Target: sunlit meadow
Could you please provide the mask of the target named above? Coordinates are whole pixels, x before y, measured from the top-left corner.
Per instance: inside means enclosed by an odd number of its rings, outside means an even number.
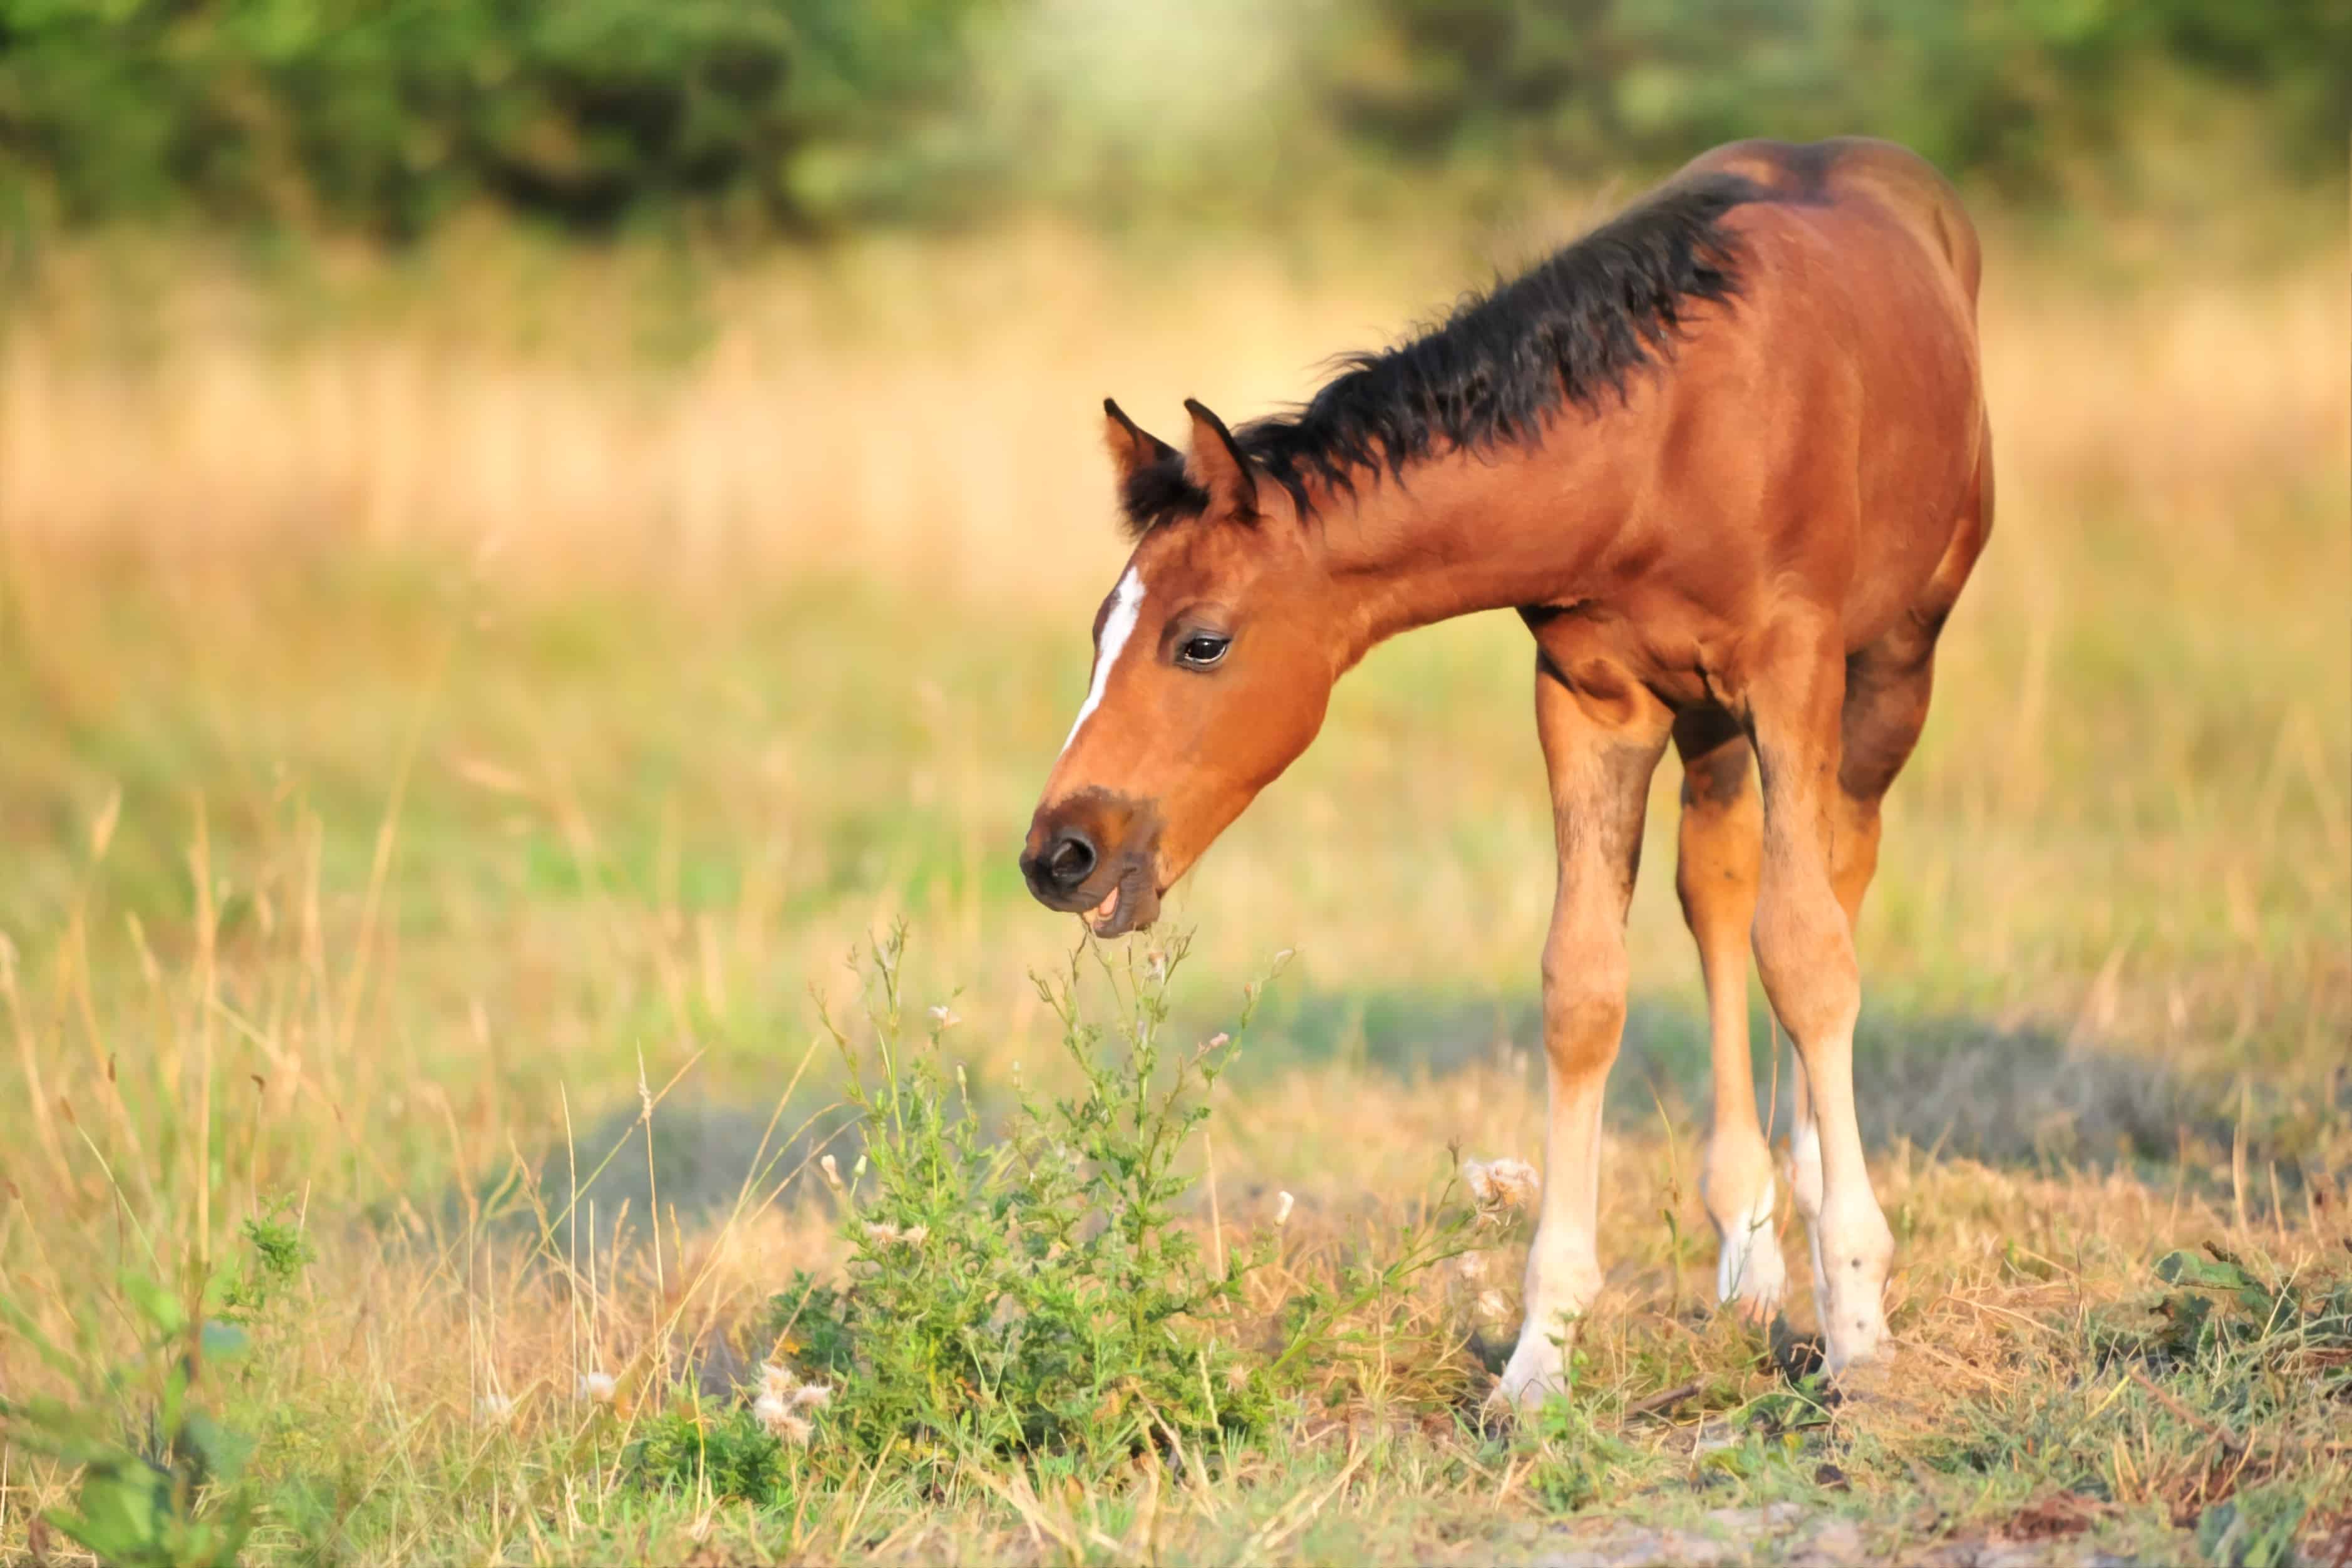
[[[1860,944],[1867,984],[1858,1090],[1899,1253],[1892,1300],[1904,1392],[1838,1405],[1805,1379],[1803,1302],[1777,1341],[1717,1316],[1696,1171],[1707,1091],[1697,973],[1671,891],[1674,769],[1657,783],[1605,1174],[1603,1247],[1614,1271],[1568,1400],[1517,1428],[1481,1409],[1514,1316],[1526,1221],[1466,1192],[1456,1160],[1536,1157],[1542,1109],[1534,982],[1553,879],[1524,632],[1507,616],[1436,627],[1379,652],[1341,687],[1323,737],[1170,900],[1192,951],[1165,990],[1170,1061],[1256,1010],[1182,1134],[1170,1224],[1214,1271],[1258,1259],[1222,1312],[1213,1414],[1098,1464],[980,1442],[859,1446],[856,1408],[819,1400],[812,1332],[772,1299],[936,1257],[842,1210],[885,1201],[848,1089],[891,1038],[937,1064],[941,1107],[1014,1142],[1018,1103],[1078,1092],[1051,991],[1082,933],[1028,901],[1013,861],[1034,793],[1085,684],[1089,616],[1120,562],[1093,412],[1105,393],[1163,427],[1188,394],[1237,416],[1307,391],[1330,352],[1378,342],[1572,222],[1407,245],[1113,246],[1045,228],[980,240],[858,241],[826,258],[752,264],[625,247],[593,258],[477,234],[399,265],[336,254],[210,260],[125,247],[55,258],[26,283],[0,338],[0,1401],[64,1412],[184,1476],[157,1411],[174,1387],[251,1447],[172,1505],[245,1524],[252,1561],[1554,1559],[1575,1549],[1776,1556],[2100,1550],[2252,1563],[2352,1550],[2345,1395],[2352,1103],[2352,549],[2341,245],[2284,260],[2001,233],[1983,315],[2000,493],[1996,537],[1947,636],[1928,734],[1896,793]],[[75,1468],[13,1420],[0,1468],[0,1554],[71,1562]],[[1080,968],[1087,1016],[1128,1029],[1171,949],[1165,929]],[[871,1024],[872,945],[903,920],[898,1032]],[[1785,1127],[1789,1060],[1758,1003],[1759,1073]],[[1254,1429],[1216,1402],[1265,1396]]]

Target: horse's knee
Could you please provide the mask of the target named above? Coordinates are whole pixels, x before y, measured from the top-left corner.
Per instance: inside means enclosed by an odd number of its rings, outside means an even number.
[[[1754,1209],[1760,1195],[1771,1193],[1775,1164],[1760,1129],[1750,1123],[1733,1121],[1716,1127],[1703,1152],[1698,1185],[1703,1204],[1719,1222],[1731,1220]]]
[[[1815,873],[1797,886],[1766,887],[1752,929],[1758,969],[1774,1009],[1801,1047],[1850,1034],[1859,1012],[1860,979],[1849,921],[1824,877]]]
[[[1629,966],[1622,933],[1556,934],[1546,945],[1543,964],[1543,1000],[1547,1049],[1555,1070],[1572,1076],[1603,1069],[1615,1058],[1625,1016]]]

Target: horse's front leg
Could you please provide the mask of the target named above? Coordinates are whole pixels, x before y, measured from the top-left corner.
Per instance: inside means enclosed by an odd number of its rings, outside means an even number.
[[[1539,658],[1535,706],[1553,802],[1559,871],[1556,907],[1543,958],[1543,1011],[1549,1101],[1542,1205],[1526,1273],[1523,1329],[1498,1392],[1508,1401],[1530,1407],[1562,1384],[1563,1344],[1603,1282],[1596,1246],[1600,1142],[1604,1084],[1618,1050],[1625,1015],[1627,971],[1624,922],[1638,865],[1649,781],[1669,737],[1672,716],[1649,691],[1608,664],[1577,665],[1567,672]]]

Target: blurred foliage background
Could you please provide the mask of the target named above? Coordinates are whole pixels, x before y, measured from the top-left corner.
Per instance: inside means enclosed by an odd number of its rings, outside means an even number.
[[[21,236],[131,217],[320,226],[406,240],[480,205],[592,234],[677,222],[740,236],[823,234],[862,224],[969,224],[1014,206],[1047,205],[1112,220],[1169,203],[1248,217],[1332,197],[1355,204],[1422,173],[1468,200],[1534,176],[1576,184],[1673,166],[1699,147],[1748,133],[1805,137],[1862,129],[1908,142],[1952,173],[2031,204],[2063,195],[2066,172],[2098,167],[2153,120],[2168,120],[2188,142],[2228,132],[2290,180],[2340,162],[2352,110],[2352,5],[2290,0],[1299,0],[1159,7],[1088,0],[0,0],[0,203]]]

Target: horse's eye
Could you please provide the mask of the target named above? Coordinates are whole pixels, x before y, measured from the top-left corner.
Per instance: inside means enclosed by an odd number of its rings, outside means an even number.
[[[1213,667],[1223,659],[1230,647],[1230,638],[1208,634],[1194,634],[1179,646],[1178,661],[1190,668],[1205,669]]]

